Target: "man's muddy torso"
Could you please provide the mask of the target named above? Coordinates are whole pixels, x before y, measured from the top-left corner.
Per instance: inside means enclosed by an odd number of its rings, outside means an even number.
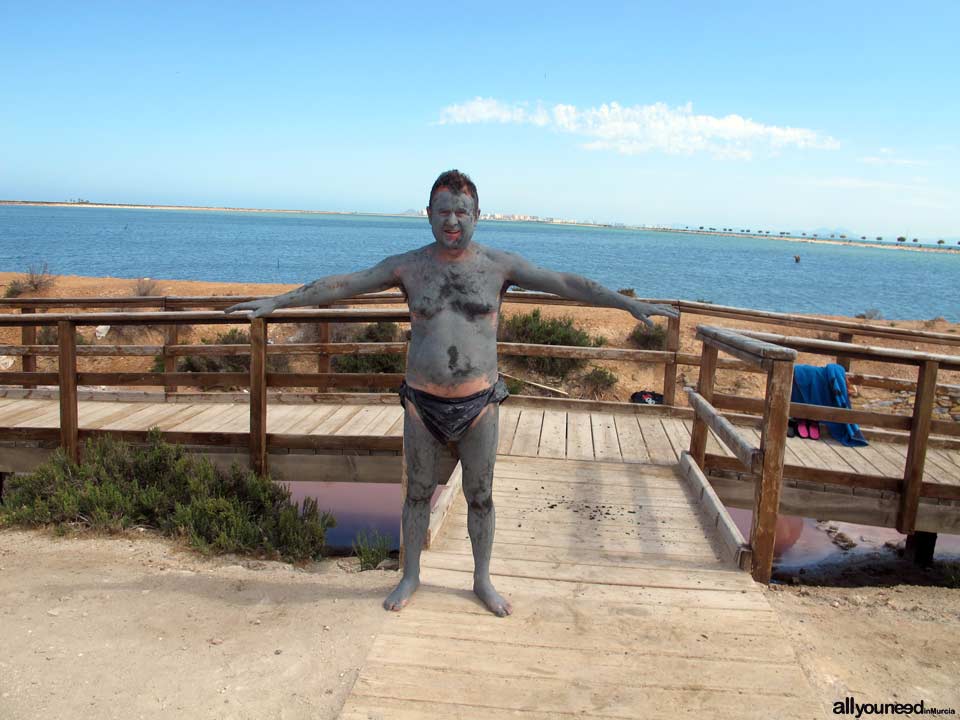
[[[411,335],[407,358],[406,381],[410,386],[435,395],[450,397],[463,397],[491,387],[498,378],[496,341],[501,301],[507,285],[505,265],[498,252],[472,242],[469,250],[455,261],[439,259],[434,244],[399,257],[397,274],[407,298],[411,314]]]

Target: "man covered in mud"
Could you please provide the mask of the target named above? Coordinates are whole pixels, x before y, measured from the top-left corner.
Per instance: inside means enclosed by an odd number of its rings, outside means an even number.
[[[419,586],[420,558],[429,522],[430,501],[436,486],[446,444],[454,445],[461,461],[463,490],[468,506],[468,530],[474,555],[474,592],[489,610],[499,616],[509,615],[513,607],[491,584],[489,569],[495,525],[492,487],[498,440],[498,409],[508,394],[498,370],[496,342],[501,300],[510,285],[627,311],[649,325],[648,315],[677,316],[673,308],[644,303],[609,290],[584,277],[538,268],[520,257],[472,242],[479,217],[478,189],[468,176],[453,169],[440,175],[431,189],[426,212],[435,242],[415,250],[387,258],[374,267],[354,273],[325,277],[283,295],[236,305],[226,311],[251,310],[256,318],[279,308],[326,305],[336,300],[399,286],[406,295],[412,319],[405,380],[399,393],[405,410],[404,439],[408,487],[401,517],[405,554],[402,579],[383,604],[387,610],[402,610]]]

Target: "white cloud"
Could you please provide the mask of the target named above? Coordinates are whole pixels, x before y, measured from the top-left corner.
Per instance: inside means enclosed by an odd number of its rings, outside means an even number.
[[[881,148],[880,152],[884,154],[880,156],[867,156],[859,159],[862,163],[874,166],[924,166],[928,164],[927,162],[889,156],[892,151],[885,148]]]
[[[530,124],[580,136],[588,140],[581,145],[586,149],[614,151],[626,155],[654,152],[687,155],[704,152],[720,158],[750,159],[759,150],[774,154],[786,147],[800,148],[835,149],[840,145],[834,138],[803,128],[766,125],[735,114],[721,117],[695,114],[691,103],[673,108],[661,102],[648,105],[623,106],[616,102],[583,109],[561,103],[547,109],[539,101],[531,111],[529,103],[510,104],[491,98],[479,97],[465,103],[449,105],[441,110],[439,124],[509,123],[514,124]]]

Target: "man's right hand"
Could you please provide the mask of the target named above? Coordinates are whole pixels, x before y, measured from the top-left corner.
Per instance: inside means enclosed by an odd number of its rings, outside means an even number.
[[[278,308],[274,298],[267,298],[259,300],[245,302],[234,305],[225,309],[224,312],[228,314],[241,311],[252,311],[251,318],[258,318],[269,314]]]

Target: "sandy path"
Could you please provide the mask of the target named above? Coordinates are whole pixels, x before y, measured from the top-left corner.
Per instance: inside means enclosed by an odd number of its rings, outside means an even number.
[[[332,559],[300,569],[287,564],[229,557],[203,558],[166,540],[145,535],[130,537],[55,538],[47,532],[3,530],[0,539],[0,719],[29,720],[36,718],[161,718],[165,720],[207,718],[335,718],[386,615],[379,602],[397,580],[394,572],[347,573]]]

